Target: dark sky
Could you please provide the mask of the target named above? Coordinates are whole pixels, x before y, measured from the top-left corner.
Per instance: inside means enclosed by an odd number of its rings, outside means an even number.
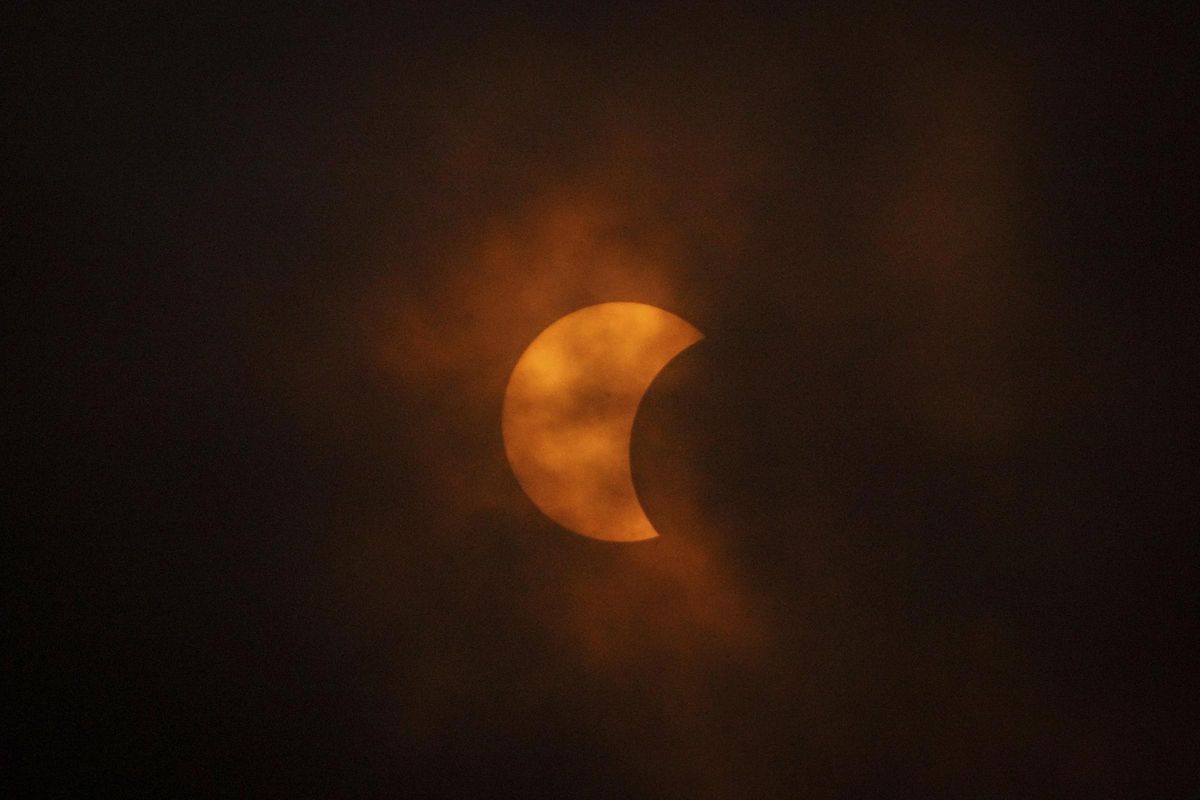
[[[1195,395],[1197,273],[1181,199],[1195,188],[1196,63],[1191,20],[1130,13],[1032,12],[946,3],[919,10],[692,6],[468,8],[271,14],[39,5],[5,30],[7,205],[19,226],[6,267],[7,426],[4,779],[49,794],[455,797],[1107,797],[1191,795],[1196,788],[1192,671],[1196,596]],[[635,483],[661,538],[625,546],[576,537],[538,514],[507,469],[498,425],[505,380],[527,342],[560,315],[611,299],[655,303],[693,322],[707,337],[665,369],[642,403],[632,446]]]

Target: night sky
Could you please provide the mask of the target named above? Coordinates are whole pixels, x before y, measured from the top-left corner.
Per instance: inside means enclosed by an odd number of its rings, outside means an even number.
[[[146,796],[755,798],[1191,796],[1197,789],[1194,672],[1197,508],[1194,471],[1197,265],[1181,200],[1195,189],[1196,21],[1137,12],[1076,14],[945,3],[918,10],[614,4],[265,13],[36,5],[4,31],[6,205],[17,228],[4,263],[7,376],[4,664],[8,684],[0,776],[27,796]],[[666,367],[641,403],[631,448],[635,485],[660,538],[628,545],[587,539],[551,523],[521,491],[505,459],[499,420],[506,379],[527,343],[561,315],[607,300],[648,302],[683,317],[706,335]]]

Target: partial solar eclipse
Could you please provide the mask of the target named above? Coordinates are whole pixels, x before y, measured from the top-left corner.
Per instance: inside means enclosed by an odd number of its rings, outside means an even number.
[[[658,535],[644,512],[633,484],[630,462],[630,447],[633,424],[641,399],[661,369],[682,351],[704,337],[693,325],[662,309],[641,303],[613,302],[590,306],[562,317],[539,334],[522,354],[510,376],[504,399],[502,432],[508,460],[522,489],[546,516],[575,533],[598,539],[627,542],[652,538]]]

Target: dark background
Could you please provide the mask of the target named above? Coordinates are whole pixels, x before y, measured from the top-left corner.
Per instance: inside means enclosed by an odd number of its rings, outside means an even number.
[[[272,14],[50,4],[6,26],[6,205],[17,226],[6,263],[6,350],[12,407],[6,417],[4,780],[44,794],[386,796],[756,797],[1184,795],[1194,794],[1195,477],[1193,471],[1196,271],[1181,199],[1195,187],[1196,20],[1138,12],[1038,12],[948,4],[911,10],[534,7]],[[535,513],[505,470],[497,425],[504,376],[536,331],[582,304],[616,299],[655,301],[693,321],[708,337],[669,366],[644,403],[634,441],[635,478],[661,539],[620,547],[571,536]],[[606,284],[584,262],[597,252],[664,257],[665,288],[637,269]],[[559,217],[584,230],[579,259],[522,273],[521,256],[554,244]],[[549,300],[522,307],[523,286],[549,277]],[[488,263],[495,236],[517,256]]]

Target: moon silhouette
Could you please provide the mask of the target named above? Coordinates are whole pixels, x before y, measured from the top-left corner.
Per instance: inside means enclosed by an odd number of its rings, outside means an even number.
[[[639,402],[659,372],[679,353],[704,337],[693,325],[663,309],[641,303],[613,302],[586,307],[560,318],[539,334],[522,354],[512,372],[506,389],[502,418],[502,432],[508,461],[523,490],[545,515],[575,533],[602,540],[627,542],[652,538],[658,535],[644,512],[633,484],[630,462],[630,440]]]

